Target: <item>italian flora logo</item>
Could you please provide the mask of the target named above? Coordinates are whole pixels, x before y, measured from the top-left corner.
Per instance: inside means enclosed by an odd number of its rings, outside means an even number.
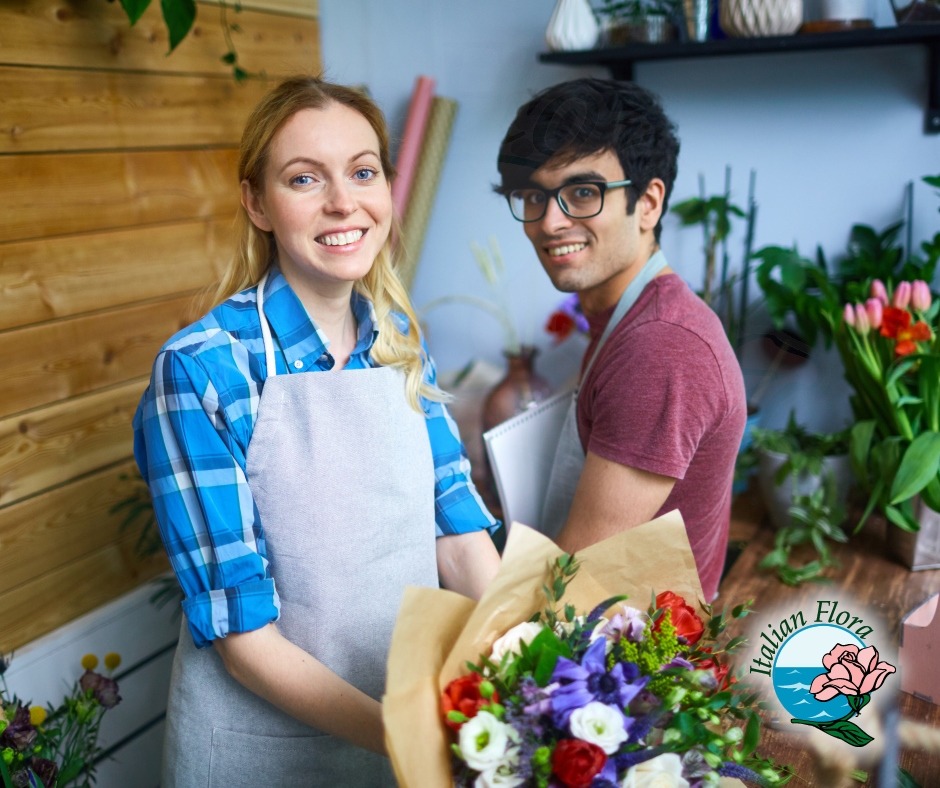
[[[896,670],[895,666],[882,659],[877,648],[865,642],[874,629],[846,610],[839,611],[839,602],[831,600],[820,600],[816,602],[815,617],[808,619],[802,610],[783,618],[778,624],[768,624],[759,637],[764,641],[760,648],[761,658],[752,659],[750,673],[770,676],[776,697],[785,711],[792,716],[791,724],[813,727],[854,747],[862,747],[874,740],[860,725],[862,713],[873,695]]]

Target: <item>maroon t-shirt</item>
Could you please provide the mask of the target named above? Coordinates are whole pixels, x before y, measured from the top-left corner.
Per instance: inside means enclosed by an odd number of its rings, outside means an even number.
[[[678,480],[657,515],[679,508],[684,520],[706,599],[710,601],[716,594],[726,554],[734,467],[746,420],[746,397],[741,370],[716,314],[674,273],[654,278],[608,338],[582,386],[578,404],[578,428],[584,451],[621,464]],[[584,357],[587,362],[614,308],[590,319],[592,340]]]

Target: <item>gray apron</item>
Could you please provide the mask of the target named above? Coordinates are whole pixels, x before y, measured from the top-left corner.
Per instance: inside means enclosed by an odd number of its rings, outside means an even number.
[[[580,385],[575,388],[559,437],[540,520],[540,531],[555,540],[567,521],[575,492],[584,466],[585,454],[579,435],[577,421],[577,404]],[[657,251],[647,262],[623,293],[580,379],[585,380],[602,347],[612,332],[636,301],[647,284],[668,265],[663,252]]]
[[[271,571],[280,599],[279,632],[350,683],[377,700],[384,692],[387,650],[405,585],[437,587],[434,504],[434,467],[425,419],[406,401],[403,374],[392,368],[276,375],[273,341],[263,310],[264,278],[258,287],[258,308],[265,344],[267,374],[247,458],[248,483],[263,525]],[[214,648],[196,649],[184,620],[174,662],[166,725],[163,788],[239,788],[309,786],[364,788],[395,785],[388,759],[302,724],[231,679]]]

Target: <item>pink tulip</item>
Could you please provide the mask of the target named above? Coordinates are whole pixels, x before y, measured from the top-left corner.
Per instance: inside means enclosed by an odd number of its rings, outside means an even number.
[[[902,281],[896,286],[893,296],[892,305],[899,309],[906,310],[911,301],[912,291],[912,286],[910,282],[906,281]]]
[[[855,328],[858,333],[865,335],[870,331],[871,326],[868,314],[864,305],[860,304],[855,304]]]
[[[851,327],[855,327],[855,311],[853,305],[849,303],[846,303],[843,311],[843,317],[845,324]]]
[[[871,283],[870,292],[871,297],[879,299],[885,305],[887,305],[889,300],[885,286],[881,280],[876,279]]]
[[[929,309],[932,301],[932,296],[929,287],[925,281],[921,280],[917,280],[913,282],[912,291],[912,303],[913,307],[916,311],[923,312]]]
[[[823,657],[823,665],[828,672],[815,677],[809,691],[820,701],[827,701],[840,694],[850,696],[867,695],[882,686],[887,676],[895,672],[896,668],[888,662],[880,660],[878,651],[872,646],[861,649],[855,644],[839,644]]]
[[[883,318],[883,304],[878,298],[871,298],[866,301],[866,310],[870,324],[873,329],[880,329]]]

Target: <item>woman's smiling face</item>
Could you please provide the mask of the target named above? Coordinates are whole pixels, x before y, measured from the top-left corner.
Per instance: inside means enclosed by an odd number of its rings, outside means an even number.
[[[321,296],[339,295],[367,273],[388,238],[393,212],[390,185],[381,167],[378,137],[367,119],[351,108],[334,102],[321,109],[302,109],[285,122],[272,141],[260,192],[254,192],[246,181],[242,183],[243,202],[253,223],[261,230],[272,232],[277,246],[278,263],[287,280],[299,293],[309,289]]]

